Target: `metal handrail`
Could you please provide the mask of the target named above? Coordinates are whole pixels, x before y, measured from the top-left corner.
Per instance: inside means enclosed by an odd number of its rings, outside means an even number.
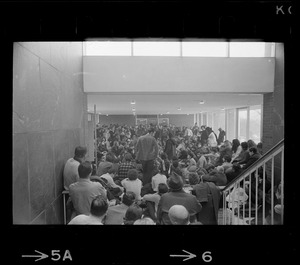
[[[282,140],[269,150],[260,158],[256,161],[249,167],[245,170],[241,172],[238,176],[231,181],[223,188],[220,190],[224,192],[234,187],[235,183],[247,176],[251,173],[255,171],[255,169],[261,166],[267,161],[269,160],[271,155],[275,155],[281,151],[280,149],[284,144],[284,139],[282,139]]]

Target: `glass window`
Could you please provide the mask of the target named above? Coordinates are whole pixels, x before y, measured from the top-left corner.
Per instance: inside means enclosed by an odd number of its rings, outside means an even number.
[[[228,49],[228,43],[226,42],[182,42],[182,56],[199,57],[227,57]]]
[[[220,112],[219,117],[219,124],[217,129],[221,128],[220,127],[224,130],[226,130],[225,127],[225,110],[224,110]],[[227,139],[226,135],[225,138]]]
[[[235,110],[233,109],[229,109],[225,111],[227,112],[226,113],[227,123],[226,128],[225,130],[227,135],[226,140],[227,138],[230,142],[231,141],[236,138],[235,133],[235,115]]]
[[[256,42],[230,42],[229,45],[230,45],[230,49],[229,56],[232,57],[274,57],[275,55],[275,45],[274,43]]]
[[[249,138],[253,140],[256,144],[261,141],[261,106],[259,105],[257,106],[251,106],[250,109],[250,114],[249,133]]]
[[[213,116],[211,112],[208,112],[207,115],[207,126],[212,127],[213,126],[212,121],[213,123]]]
[[[219,114],[221,113],[217,112],[214,112],[213,115],[213,123],[212,128],[216,134],[218,134],[219,122],[220,115]]]
[[[247,132],[247,112],[248,112],[247,108],[243,109],[238,109],[238,138],[240,142],[248,141]]]
[[[137,42],[133,42],[133,55],[136,56],[180,56],[180,42],[151,42],[145,42],[135,41]]]
[[[201,125],[209,126],[207,124],[207,113],[202,113],[203,120]]]
[[[131,42],[129,41],[93,41],[89,42],[85,42],[85,56],[131,56]]]

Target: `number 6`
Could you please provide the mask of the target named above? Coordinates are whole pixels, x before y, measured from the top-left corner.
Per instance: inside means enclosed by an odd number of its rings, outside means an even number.
[[[207,251],[202,254],[202,258],[204,262],[211,262],[212,260],[212,256],[210,254],[212,253],[209,251]]]

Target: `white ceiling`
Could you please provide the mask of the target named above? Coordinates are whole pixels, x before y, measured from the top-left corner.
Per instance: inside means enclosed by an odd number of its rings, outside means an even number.
[[[132,108],[134,107],[137,115],[146,114],[167,114],[168,111],[171,114],[192,114],[207,111],[218,111],[224,108],[229,109],[248,106],[259,105],[263,104],[263,98],[262,94],[244,94],[222,93],[88,93],[88,108],[89,112],[94,112],[94,106],[96,103],[96,109],[97,113],[112,115],[121,115],[119,114],[127,115],[133,113]],[[133,99],[137,103],[134,105],[129,104]],[[206,104],[198,104],[202,99]],[[180,106],[181,110],[177,110]]]

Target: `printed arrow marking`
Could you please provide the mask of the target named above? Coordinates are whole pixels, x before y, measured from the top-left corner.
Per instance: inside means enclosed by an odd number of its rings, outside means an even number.
[[[185,261],[196,257],[196,255],[189,252],[185,250],[181,250],[184,251],[186,253],[188,253],[188,255],[170,255],[170,257],[184,257],[186,258],[182,261]]]
[[[41,255],[22,255],[22,257],[32,257],[39,258],[34,261],[36,261],[47,258],[49,256],[45,254],[36,250],[34,251],[38,253]]]

